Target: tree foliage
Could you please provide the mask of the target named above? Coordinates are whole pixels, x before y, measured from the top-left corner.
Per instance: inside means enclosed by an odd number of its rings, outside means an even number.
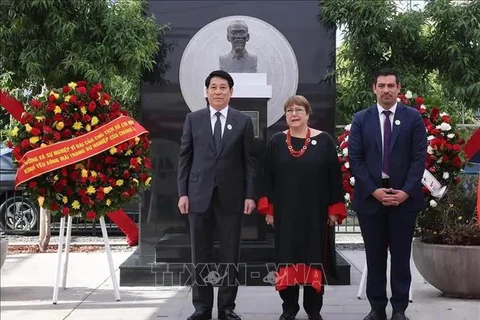
[[[344,43],[337,53],[337,68],[326,76],[337,78],[337,103],[339,111],[339,122],[347,123],[351,121],[351,114],[375,102],[372,91],[373,75],[378,69],[386,66],[395,68],[399,73],[403,88],[444,103],[447,111],[454,116],[458,115],[457,104],[463,104],[468,108],[477,108],[480,104],[480,68],[473,57],[480,56],[480,0],[475,0],[458,5],[449,0],[430,1],[424,11],[412,10],[401,11],[393,0],[364,1],[360,0],[320,0],[321,20],[326,26],[343,28]]]
[[[163,60],[157,56],[164,51],[161,40],[168,26],[157,25],[154,18],[145,15],[146,1],[112,0],[33,0],[29,1],[17,0],[5,0],[0,2],[0,74],[11,72],[9,88],[30,88],[33,94],[39,93],[42,85],[46,84],[48,88],[61,86],[71,81],[86,80],[90,82],[101,82],[111,95],[120,99],[121,103],[132,111],[139,100],[139,86],[142,74],[155,70],[166,70],[167,66],[163,65]]]

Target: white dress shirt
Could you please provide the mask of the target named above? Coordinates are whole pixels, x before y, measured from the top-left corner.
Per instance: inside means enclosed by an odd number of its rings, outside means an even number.
[[[226,121],[228,113],[228,105],[219,111],[222,115],[220,116],[221,126],[221,135],[223,138],[224,128],[225,130]],[[217,120],[217,116],[214,114],[218,111],[217,110],[210,106],[209,107],[211,119],[212,134],[213,136],[215,124]]]
[[[393,132],[393,121],[397,106],[397,103],[389,109],[386,109],[381,106],[377,103],[377,106],[379,117],[381,132],[381,138],[382,146],[381,144],[382,152],[382,158],[383,160],[384,149],[383,151],[384,141],[384,123],[386,116],[382,111],[387,110],[391,112],[389,116],[391,125],[391,132]],[[382,178],[389,178],[389,176],[385,174],[382,169]]]

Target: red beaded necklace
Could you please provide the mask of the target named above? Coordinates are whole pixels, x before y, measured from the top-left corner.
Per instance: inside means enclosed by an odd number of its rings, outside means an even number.
[[[289,151],[292,156],[298,158],[302,156],[306,151],[309,144],[311,140],[310,137],[310,128],[308,128],[307,131],[306,138],[304,144],[304,145],[301,150],[297,151],[293,149],[293,147],[291,143],[291,135],[290,130],[287,130],[287,136],[286,140],[287,146]]]

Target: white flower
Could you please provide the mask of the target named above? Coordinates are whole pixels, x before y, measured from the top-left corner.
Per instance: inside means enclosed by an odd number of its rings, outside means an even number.
[[[444,112],[442,112],[441,114],[440,112],[440,117],[447,116],[448,116],[448,114]]]
[[[344,197],[346,201],[350,201],[350,194],[348,193],[346,193]]]
[[[450,139],[451,139],[455,137],[455,134],[453,133],[451,133],[446,136]]]
[[[353,187],[355,184],[355,179],[356,178],[352,177],[350,179],[350,183]]]
[[[426,107],[423,103],[420,107],[422,109],[426,109]]]
[[[431,207],[436,207],[437,206],[437,202],[432,199],[429,204],[430,204]]]
[[[345,168],[349,169],[350,165],[349,166],[349,162],[346,162],[345,164]]]
[[[401,101],[400,98],[397,97],[397,102],[400,102]]]
[[[348,141],[349,137],[350,136],[346,136],[345,140],[343,141]]]
[[[350,131],[351,127],[351,124],[347,124],[349,125],[346,125],[344,129],[347,131]]]
[[[440,126],[440,129],[443,131],[447,131],[451,130],[451,125],[447,123],[443,122]]]
[[[346,148],[342,150],[344,156],[348,156],[348,148]]]
[[[436,138],[434,137],[436,136],[431,135],[430,134],[427,138],[428,141],[430,141]]]
[[[407,99],[411,99],[413,96],[412,92],[408,90],[405,95],[405,96]]]
[[[448,172],[444,172],[442,177],[443,177],[444,180],[447,180],[449,177],[449,173]]]
[[[434,151],[432,147],[430,146],[428,146],[427,149],[427,153],[429,154],[433,154]]]

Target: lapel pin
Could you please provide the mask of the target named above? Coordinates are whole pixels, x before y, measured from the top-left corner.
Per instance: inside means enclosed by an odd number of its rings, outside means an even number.
[[[228,124],[227,127],[228,130],[231,130],[232,129],[232,125]]]
[[[401,124],[400,120],[396,120],[395,123],[396,125],[400,125]]]
[[[312,140],[311,143],[312,145],[316,145],[317,143],[317,141],[316,140]]]

